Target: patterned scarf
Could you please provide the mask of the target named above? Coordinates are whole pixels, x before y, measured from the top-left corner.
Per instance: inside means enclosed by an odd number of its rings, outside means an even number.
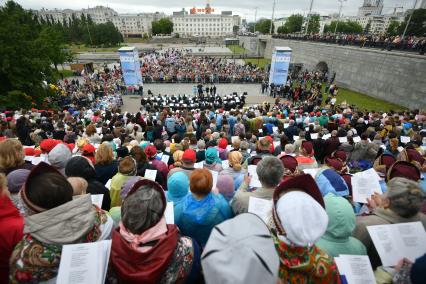
[[[16,246],[12,254],[10,261],[11,265],[10,274],[10,283],[38,283],[43,281],[47,281],[56,277],[58,272],[61,256],[62,246],[60,245],[43,243],[32,237],[31,234],[26,234],[20,242]],[[107,214],[100,209],[94,206],[92,211],[95,215],[95,223],[93,227],[86,235],[82,237],[79,243],[94,242],[98,240],[101,235],[101,226],[107,222]]]
[[[332,258],[315,246],[309,247],[298,247],[287,244],[279,239],[276,234],[272,233],[273,240],[280,259],[279,278],[283,283],[315,284],[341,283],[337,267]]]

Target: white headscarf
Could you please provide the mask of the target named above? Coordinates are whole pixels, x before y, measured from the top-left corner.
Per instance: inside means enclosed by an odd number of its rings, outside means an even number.
[[[277,214],[286,233],[286,236],[278,236],[283,242],[294,244],[301,247],[312,246],[326,231],[328,223],[328,215],[322,206],[309,195],[307,193],[300,191],[292,191],[283,195],[277,202],[276,209]]]

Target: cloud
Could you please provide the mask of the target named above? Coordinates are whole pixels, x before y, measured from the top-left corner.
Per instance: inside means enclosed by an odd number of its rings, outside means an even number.
[[[98,5],[107,6],[115,10],[119,13],[163,12],[169,15],[174,11],[179,11],[183,7],[187,9],[194,7],[204,7],[206,3],[205,0],[200,1],[188,0],[172,0],[162,1],[134,0],[75,0],[71,1],[43,0],[15,0],[26,9],[42,9],[40,8],[53,9],[55,8],[62,9],[68,8],[73,9],[78,9],[97,6]],[[231,10],[235,14],[239,15],[243,18],[247,18],[250,22],[254,19],[255,7],[258,7],[257,18],[271,18],[273,0],[260,1],[258,0],[210,0],[211,5],[216,11]],[[308,12],[310,0],[292,1],[294,0],[276,0],[275,18],[286,16],[296,13],[305,14]],[[326,15],[338,12],[339,4],[338,0],[314,0],[313,5],[313,11]],[[404,6],[404,9],[411,8],[415,0],[385,0],[384,7],[384,13],[391,13],[394,6]],[[348,0],[343,4],[342,14],[347,15],[356,15],[359,7],[363,4],[363,0]],[[6,0],[0,0],[1,3]]]

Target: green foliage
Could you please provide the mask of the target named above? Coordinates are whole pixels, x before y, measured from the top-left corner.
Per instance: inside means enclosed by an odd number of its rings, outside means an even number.
[[[166,18],[162,18],[161,20],[155,21],[152,22],[152,33],[153,35],[162,34],[171,34],[173,30],[173,23],[170,19]]]
[[[48,81],[53,80],[55,76],[52,71],[51,64],[61,64],[68,55],[62,48],[63,43],[62,38],[58,33],[54,32],[38,22],[38,20],[30,11],[26,11],[16,3],[12,1],[8,1],[4,6],[0,7],[0,50],[0,106],[9,108],[30,107],[33,101],[36,105],[41,105],[46,97],[51,94],[43,83],[44,80]]]
[[[113,24],[112,22],[108,21],[109,22],[105,23],[94,25],[90,28],[90,32],[92,40],[92,45],[99,46],[116,46],[123,41],[122,35],[118,32],[116,28]]]
[[[320,29],[320,16],[318,15],[312,15],[311,17],[310,15],[309,24],[307,29],[307,33],[311,34],[312,33],[318,33]]]
[[[286,21],[284,27],[285,27],[285,31],[287,31],[287,33],[292,33],[301,32],[303,23],[303,16],[299,14],[293,14],[295,15],[291,15]]]
[[[281,25],[283,26],[278,27],[277,32],[279,34],[287,34],[288,32],[288,30],[286,26],[285,25]]]
[[[255,30],[263,34],[269,34],[270,31],[271,21],[270,19],[260,19],[255,25]],[[274,25],[272,25],[272,31],[274,31]]]
[[[400,25],[401,24],[397,21],[391,21],[391,23],[389,25],[387,30],[387,34],[392,35],[390,36],[394,36],[398,34],[398,29]]]
[[[329,25],[325,25],[324,28],[324,32],[327,33],[334,33],[336,25],[338,22],[337,28],[337,32],[344,33],[355,34],[362,33],[363,29],[361,25],[356,22],[352,21],[332,21]]]
[[[407,29],[406,35],[424,36],[426,33],[426,9],[417,9],[412,12],[414,13],[413,14],[410,23]],[[403,34],[403,32],[406,26],[407,21],[408,23],[409,14],[408,14],[405,19],[403,23],[402,22],[398,29],[398,34]]]

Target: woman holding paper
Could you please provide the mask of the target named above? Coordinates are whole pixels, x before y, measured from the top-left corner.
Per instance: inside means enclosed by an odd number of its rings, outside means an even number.
[[[234,190],[237,190],[243,181],[244,179],[244,175],[246,174],[246,170],[242,168],[242,163],[243,157],[241,153],[237,151],[233,151],[228,154],[229,168],[225,169],[219,173],[221,174],[219,175],[229,175],[233,178],[234,182]]]
[[[36,283],[48,281],[55,282],[61,258],[62,246],[68,244],[74,244],[86,242],[94,242],[110,238],[113,222],[111,218],[102,210],[96,206],[92,205],[91,196],[86,194],[73,200],[73,190],[71,185],[62,174],[46,163],[42,162],[32,169],[20,193],[26,213],[23,239],[16,245],[10,260],[11,267],[9,283]]]
[[[196,283],[200,268],[200,252],[197,243],[188,237],[181,236],[176,225],[166,223],[165,214],[167,204],[164,192],[158,183],[145,179],[135,183],[123,202],[122,209],[122,218],[118,228],[113,231],[110,262],[112,267],[109,277],[111,282],[126,283]]]
[[[365,245],[374,270],[381,262],[367,229],[368,226],[377,225],[402,223],[420,221],[426,229],[426,215],[420,212],[425,196],[420,187],[419,183],[405,178],[395,177],[390,180],[387,187],[388,191],[382,196],[376,196],[369,202],[369,206],[373,214],[366,216],[358,216],[356,226],[353,232],[353,236],[361,241]]]

